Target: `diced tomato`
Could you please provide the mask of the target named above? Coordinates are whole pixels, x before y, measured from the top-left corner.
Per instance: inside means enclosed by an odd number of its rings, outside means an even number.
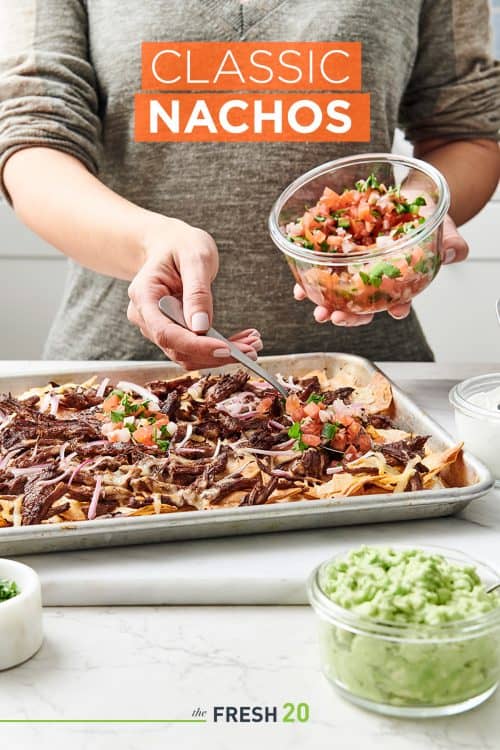
[[[318,421],[312,420],[311,418],[307,417],[304,421],[301,426],[302,434],[307,434],[320,435],[322,428],[322,424]]]
[[[102,407],[104,411],[109,412],[116,409],[120,404],[120,399],[118,395],[114,394],[110,394],[103,402]]]
[[[286,411],[294,421],[300,421],[304,416],[304,410],[297,395],[295,394],[290,394],[286,400]]]
[[[334,191],[328,187],[325,188],[319,202],[324,205],[330,210],[334,210],[338,209],[340,197],[339,194]]]
[[[170,420],[169,419],[168,415],[160,414],[156,419],[156,420],[153,426],[160,427],[168,424]]]
[[[153,425],[149,425],[147,426],[140,427],[134,432],[133,436],[134,440],[139,443],[145,445],[150,446],[154,445],[153,434]]]
[[[320,409],[319,404],[317,404],[313,402],[309,402],[304,406],[303,410],[305,414],[313,419],[316,419],[319,413]]]
[[[372,442],[370,437],[363,429],[358,437],[358,443],[359,449],[363,454],[372,449]]]
[[[302,435],[302,442],[306,445],[312,447],[316,447],[320,444],[321,440],[320,436],[307,433]]]

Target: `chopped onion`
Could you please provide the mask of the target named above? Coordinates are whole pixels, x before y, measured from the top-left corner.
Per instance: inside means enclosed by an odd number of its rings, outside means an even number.
[[[76,476],[82,468],[90,463],[92,463],[93,459],[89,458],[80,463],[77,467],[76,467],[72,473],[68,482],[68,486],[70,486],[74,480]]]
[[[295,442],[294,438],[291,438],[291,439],[281,443],[275,445],[275,450],[284,450],[290,447]]]
[[[148,408],[151,411],[155,411],[159,410],[159,401],[158,397],[146,388],[132,382],[126,381],[120,381],[117,385],[117,389],[122,390],[127,390],[135,392],[138,395],[145,401],[149,401]]]
[[[98,441],[93,441],[86,443],[86,446],[94,446],[101,445],[105,445],[109,442],[106,440],[96,440]]]
[[[178,428],[177,423],[173,422],[169,422],[166,426],[166,430],[170,436],[172,436],[176,434]]]
[[[89,520],[93,520],[96,516],[97,507],[102,487],[102,476],[99,475],[96,479],[96,483],[92,498],[88,510],[88,514],[87,516]]]
[[[255,415],[255,408],[259,405],[260,401],[258,397],[253,393],[249,391],[242,391],[244,392],[239,392],[216,404],[215,408],[219,411],[223,411],[235,418],[241,418],[245,416]]]
[[[105,377],[101,382],[96,391],[96,396],[100,398],[104,398],[105,391],[110,381],[109,377]]]
[[[388,236],[381,235],[377,236],[375,241],[376,245],[376,247],[382,249],[388,247],[389,247],[394,244],[394,242],[393,238],[389,236]]]
[[[191,436],[193,431],[193,427],[192,425],[188,423],[186,429],[186,433],[183,439],[177,444],[176,443],[176,448],[178,448],[182,447],[187,443]]]

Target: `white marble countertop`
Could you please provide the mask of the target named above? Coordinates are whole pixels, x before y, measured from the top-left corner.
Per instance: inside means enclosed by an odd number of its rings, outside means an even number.
[[[320,675],[314,614],[305,606],[189,606],[156,606],[94,607],[50,607],[45,610],[46,640],[39,653],[26,664],[1,674],[2,719],[86,720],[95,719],[186,719],[198,705],[209,712],[207,724],[3,724],[0,733],[3,747],[38,749],[41,742],[52,748],[83,750],[188,747],[253,749],[257,741],[278,748],[338,748],[349,750],[365,745],[380,750],[497,750],[500,730],[500,694],[469,714],[445,719],[417,721],[395,720],[375,716],[343,702]],[[310,535],[313,544],[302,543],[298,566],[311,562],[320,549],[321,556],[336,545],[356,544],[362,541],[429,543],[460,548],[500,568],[500,494],[494,491],[456,517],[415,522],[343,528],[312,532],[253,537],[246,540],[258,558],[260,545],[272,544],[275,561],[286,562],[289,543]],[[476,373],[498,369],[498,365],[468,366],[384,364],[387,373],[433,413],[449,430],[453,428],[445,396],[452,382]],[[213,705],[282,705],[286,702],[306,701],[310,707],[310,722],[302,724],[215,724],[212,720]],[[144,564],[168,545],[131,548],[126,563],[132,566],[134,555]],[[211,554],[204,546],[214,542],[190,542],[202,573]],[[224,540],[229,544],[227,574],[231,575],[230,553],[242,540]],[[90,578],[98,573],[98,565],[93,568]]]

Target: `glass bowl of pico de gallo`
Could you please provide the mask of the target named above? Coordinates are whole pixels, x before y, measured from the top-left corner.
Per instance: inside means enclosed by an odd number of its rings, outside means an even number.
[[[384,311],[396,304],[408,303],[431,283],[440,269],[443,224],[450,202],[448,185],[440,172],[430,164],[410,157],[379,153],[373,153],[338,159],[316,167],[292,182],[283,192],[274,205],[269,218],[269,230],[273,242],[285,256],[295,278],[311,301],[329,309],[361,314]]]

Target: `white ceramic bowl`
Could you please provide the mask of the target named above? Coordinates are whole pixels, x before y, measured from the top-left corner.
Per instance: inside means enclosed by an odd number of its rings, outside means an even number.
[[[35,654],[41,646],[43,638],[41,589],[39,577],[36,572],[26,565],[10,560],[0,558],[0,578],[15,582],[21,593],[11,598],[0,602],[0,670],[8,669],[25,661]]]

